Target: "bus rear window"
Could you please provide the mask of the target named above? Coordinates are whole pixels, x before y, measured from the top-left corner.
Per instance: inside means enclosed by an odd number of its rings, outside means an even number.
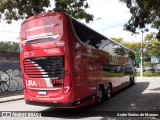
[[[36,18],[33,18],[29,20],[26,20],[21,26],[21,40],[25,42],[27,41],[27,42],[31,44],[33,43],[33,44],[41,42],[44,42],[56,39],[58,37],[63,34],[63,19],[59,19],[60,14],[55,14],[54,16],[54,14],[50,16],[44,16]],[[44,39],[41,39],[42,38]],[[28,42],[29,41],[31,42]]]

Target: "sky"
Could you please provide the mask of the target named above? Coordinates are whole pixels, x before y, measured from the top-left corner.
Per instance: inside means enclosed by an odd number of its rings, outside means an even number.
[[[119,0],[87,0],[89,4],[90,8],[86,10],[89,14],[90,13],[94,15],[94,20],[88,24],[86,25],[88,26],[100,33],[109,38],[123,38],[124,41],[129,42],[140,42],[142,39],[142,34],[136,35],[132,35],[132,33],[123,30],[123,27],[126,22],[127,24],[127,22],[131,16],[131,15],[128,8],[127,8],[125,4],[120,3]],[[20,27],[22,20],[21,20],[17,22],[13,21],[11,25],[6,24],[6,21],[0,22],[0,41],[10,41],[19,42],[19,37]],[[156,31],[152,29],[150,32],[154,31]],[[83,19],[81,22],[85,23],[84,22]],[[144,33],[144,37],[145,35],[147,33]],[[52,3],[53,5],[53,2]]]
[[[127,8],[125,4],[120,3],[119,0],[94,0],[94,3],[93,0],[88,0],[90,7],[90,9],[86,11],[93,14],[94,16],[94,21],[89,24],[87,24],[88,26],[109,38],[124,38],[122,39],[126,42],[141,42],[142,40],[142,34],[140,31],[140,34],[134,35],[131,33],[127,31],[123,30],[123,25],[127,23],[131,16],[131,15],[128,8]],[[151,29],[148,33],[150,32],[154,32],[157,30]],[[143,33],[143,35],[144,37],[147,33]]]
[[[15,22],[17,21],[13,21],[12,24],[6,24],[6,21],[1,21],[0,24],[0,29],[1,27],[0,32],[0,41],[8,41],[19,42],[19,37],[20,27],[21,21]]]

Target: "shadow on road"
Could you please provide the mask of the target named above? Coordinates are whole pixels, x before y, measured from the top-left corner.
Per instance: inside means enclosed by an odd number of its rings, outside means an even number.
[[[121,112],[142,112],[147,111],[149,112],[160,111],[160,94],[158,93],[143,93],[148,87],[149,86],[149,82],[139,82],[137,83],[131,87],[126,88],[120,91],[113,95],[113,97],[109,100],[105,101],[100,104],[96,104],[89,106],[81,108],[75,109],[62,109],[50,108],[43,111],[41,111],[42,116],[45,117],[49,117],[71,119],[81,119],[90,117],[94,117],[98,116],[103,118],[100,119],[104,119],[107,120],[109,116],[110,117],[114,118],[114,120],[116,120],[121,118],[123,117],[117,117],[117,113]]]

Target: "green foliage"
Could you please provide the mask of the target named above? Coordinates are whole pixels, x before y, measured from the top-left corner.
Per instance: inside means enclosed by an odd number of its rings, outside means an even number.
[[[119,0],[120,2],[125,3],[129,10],[132,15],[129,20],[127,24],[124,25],[125,29],[134,33],[136,33],[137,28],[146,28],[148,24],[152,25],[150,26],[159,30],[160,28],[160,0]]]
[[[132,60],[135,60],[136,56],[134,52],[130,51],[129,50],[129,55]]]
[[[151,72],[147,71],[149,72],[143,72],[143,76],[146,77],[160,77],[160,72]],[[136,77],[140,77],[140,72],[136,72]]]
[[[143,46],[143,57],[145,62],[149,62],[151,61],[151,57],[154,56],[160,56],[160,41],[156,39],[156,33],[152,32],[152,33],[147,34],[144,39]],[[142,51],[141,46],[141,42],[131,43],[125,42],[122,40],[121,42],[121,38],[111,38],[114,40],[120,43],[133,51],[134,51],[136,56],[141,56],[141,49]]]
[[[50,0],[1,0],[0,3],[0,19],[8,20],[7,21],[7,23],[11,23],[12,20],[15,20],[24,19],[34,15],[46,12],[46,8],[50,7]],[[85,9],[89,8],[89,6],[86,0],[54,0],[55,4],[55,7],[52,11],[64,12],[76,18],[81,19],[85,19],[87,23],[88,22],[91,20],[93,20],[93,15],[86,13]]]
[[[0,51],[6,51],[15,52],[19,52],[19,43],[11,42],[0,42]]]
[[[117,42],[122,44],[123,42],[123,38],[110,38],[113,40]]]
[[[55,0],[55,9],[54,7],[53,11],[60,12],[64,12],[70,15],[75,18],[81,19],[85,19],[87,23],[88,22],[91,20],[93,20],[93,15],[89,14],[85,12],[85,9],[89,8],[89,6],[87,2],[85,1],[87,0]]]
[[[145,38],[144,46],[145,50],[144,49],[144,54],[146,57],[147,59],[148,57],[148,61],[150,61],[150,57],[153,56],[160,56],[160,51],[159,53],[160,47],[160,41],[157,40],[155,36],[156,36],[156,33],[149,33],[151,34],[147,34]]]
[[[38,14],[44,12],[45,12],[45,7],[49,7],[50,3],[50,1],[48,0],[1,0],[0,3],[0,11],[1,15],[3,15],[5,21],[6,19],[8,23],[11,23],[11,20],[15,20],[27,18],[33,15]],[[2,19],[2,16],[1,17]]]
[[[113,40],[125,46],[133,51],[134,51],[136,56],[140,56],[141,50],[140,52],[141,46],[141,42],[134,43],[124,42],[123,38],[110,38]],[[134,54],[132,53],[131,53],[129,54]]]
[[[123,45],[135,52],[135,54],[136,56],[140,56],[141,52],[141,42],[132,43],[124,42]]]

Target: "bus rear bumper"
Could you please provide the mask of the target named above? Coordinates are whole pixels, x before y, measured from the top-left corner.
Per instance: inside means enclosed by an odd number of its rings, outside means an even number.
[[[73,102],[61,103],[56,103],[46,102],[34,101],[26,100],[26,104],[34,105],[43,106],[53,107],[60,108],[71,108],[69,107],[73,108],[77,106],[76,103],[77,102]]]
[[[92,104],[96,102],[95,95],[91,96],[90,96],[77,100],[72,101],[74,102],[51,102],[50,100],[48,101],[45,100],[45,101],[41,99],[41,101],[39,98],[39,101],[36,97],[35,100],[33,96],[32,99],[30,96],[30,99],[26,99],[26,95],[25,97],[25,100],[26,104],[41,106],[53,107],[58,108],[77,108],[85,106]]]

